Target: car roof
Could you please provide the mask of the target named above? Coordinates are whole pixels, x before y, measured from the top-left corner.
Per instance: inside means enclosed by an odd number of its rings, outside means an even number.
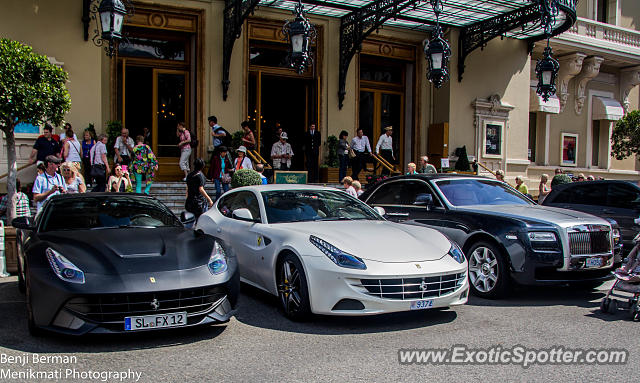
[[[249,190],[258,192],[269,191],[279,191],[302,190],[325,190],[332,191],[341,190],[334,187],[329,187],[316,185],[298,184],[269,184],[265,185],[257,185],[247,186],[231,189],[235,192],[236,191]]]
[[[154,197],[146,194],[141,193],[113,192],[92,192],[88,193],[68,193],[55,195],[50,198],[51,201],[56,201],[80,199],[88,198],[103,197],[112,197],[123,196],[136,198],[143,199],[158,200]]]
[[[586,181],[574,182],[563,184],[553,186],[552,191],[558,192],[568,188],[576,187],[587,184],[595,185],[610,184],[620,184],[631,185],[636,188],[640,189],[640,186],[638,186],[637,181],[623,180],[595,180],[591,181]]]

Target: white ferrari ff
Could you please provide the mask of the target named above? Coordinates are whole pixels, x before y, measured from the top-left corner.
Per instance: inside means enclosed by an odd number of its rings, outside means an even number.
[[[299,319],[310,313],[338,315],[363,315],[454,306],[466,303],[468,294],[467,263],[461,249],[439,232],[428,228],[389,222],[383,218],[383,208],[372,208],[338,189],[303,185],[261,185],[235,189],[224,194],[209,211],[199,218],[196,229],[224,240],[236,252],[242,281],[278,296],[284,313],[291,319]]]

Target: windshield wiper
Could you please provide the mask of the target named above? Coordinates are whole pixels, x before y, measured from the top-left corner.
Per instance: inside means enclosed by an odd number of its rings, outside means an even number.
[[[354,220],[351,218],[343,216],[338,216],[340,217],[328,217],[316,219],[316,221],[331,221],[348,220]]]

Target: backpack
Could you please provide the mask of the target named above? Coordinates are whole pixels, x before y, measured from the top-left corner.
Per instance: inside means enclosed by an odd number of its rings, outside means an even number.
[[[194,133],[190,131],[190,138],[191,136],[190,147],[193,148],[197,148],[199,143],[197,138],[195,134]]]
[[[221,145],[223,145],[227,147],[228,148],[230,147],[232,140],[231,134],[225,129],[223,127],[219,127],[213,132],[217,134],[221,131],[225,132],[225,136],[221,138],[219,138],[221,141]]]

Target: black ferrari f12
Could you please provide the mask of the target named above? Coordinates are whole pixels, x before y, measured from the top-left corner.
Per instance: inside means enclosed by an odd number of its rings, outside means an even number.
[[[19,229],[19,287],[26,295],[29,331],[34,335],[46,330],[62,333],[78,335],[89,333],[118,333],[193,326],[228,321],[235,311],[239,288],[239,276],[236,259],[231,250],[220,239],[184,227],[195,219],[187,212],[179,219],[165,206],[154,198],[145,195],[112,193],[55,195],[47,201],[35,219],[24,217],[15,219],[12,225]]]

